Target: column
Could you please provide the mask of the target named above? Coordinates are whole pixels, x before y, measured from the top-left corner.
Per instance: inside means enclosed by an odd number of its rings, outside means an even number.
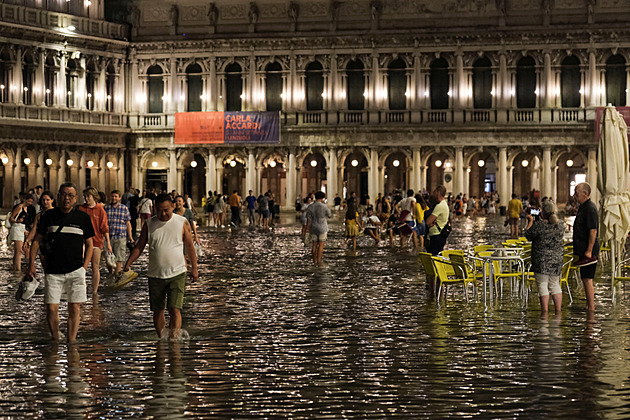
[[[117,183],[116,188],[120,190],[122,195],[127,189],[125,185],[125,174],[124,170],[125,166],[125,158],[124,153],[125,152],[121,151],[118,156],[117,169]]]
[[[130,85],[129,94],[130,96],[129,101],[130,107],[129,111],[133,113],[140,113],[140,95],[142,95],[141,85],[138,78],[138,60],[132,58],[131,63],[131,70]]]
[[[464,192],[464,172],[465,170],[463,162],[463,147],[456,147],[456,154],[455,159],[456,157],[455,168],[455,181],[453,191],[455,195],[459,194]]]
[[[455,102],[458,106],[457,107],[465,108],[467,104],[467,90],[466,79],[464,71],[463,57],[463,53],[459,50],[456,54],[456,68],[457,90],[457,101]]]
[[[13,102],[17,104],[22,104],[23,102],[22,70],[23,65],[22,62],[22,48],[17,46],[16,51],[16,61],[14,65],[13,78],[13,85],[9,88],[11,89],[10,94],[14,94]],[[17,190],[19,193],[20,189]]]
[[[59,154],[59,162],[57,180],[57,184],[58,188],[64,183],[66,182],[66,175],[67,157],[65,153],[66,152],[60,151]],[[77,191],[78,195],[81,192]]]
[[[223,179],[224,167],[221,165],[217,165],[216,170],[216,187],[218,192],[222,194],[224,193],[223,188]]]
[[[422,83],[421,66],[420,54],[418,52],[414,52],[414,59],[413,70],[412,83],[410,87],[411,97],[410,108],[414,109],[418,108],[420,103],[421,103],[420,98],[423,98],[424,92],[424,88]]]
[[[295,152],[291,150],[288,157],[288,166],[286,174],[286,206],[288,209],[292,208],[295,204],[297,195],[296,194],[296,159]]]
[[[337,54],[333,53],[330,56],[330,76],[328,80],[329,82],[327,89],[328,90],[327,94],[330,99],[329,109],[339,109],[338,105],[341,99],[340,96],[340,90],[338,93],[337,85],[338,81],[337,80],[338,76],[337,69]],[[330,162],[328,166],[330,169]],[[329,193],[329,198],[331,198],[330,195]],[[330,184],[330,181],[327,182]]]
[[[545,51],[544,56],[544,70],[543,74],[544,84],[544,108],[550,108],[554,107],[555,103],[555,78],[551,66],[551,56],[549,51]],[[539,88],[539,95],[541,93]]]
[[[593,147],[589,148],[587,158],[587,176],[586,178],[591,187],[591,200],[597,205],[599,205],[599,201],[601,197],[601,195],[597,186],[597,149]]]
[[[464,168],[463,167],[464,175],[464,184],[463,191],[470,199],[470,167],[468,166]]]
[[[22,153],[21,146],[18,145],[16,149],[14,164],[13,171],[13,179],[14,185],[13,189],[15,194],[16,194],[22,191],[21,184],[22,157]]]
[[[551,148],[546,146],[543,150],[543,164],[542,173],[543,187],[541,193],[542,196],[551,196],[553,191],[552,190],[552,179],[551,156]]]
[[[182,168],[177,168],[176,171],[177,176],[176,177],[176,183],[175,190],[176,190],[178,194],[183,194],[183,177],[184,169]]]
[[[86,188],[86,156],[85,152],[82,152],[79,159],[78,166],[78,177],[79,175],[78,183],[78,187],[81,191]]]
[[[426,165],[422,165],[420,166],[421,178],[421,187],[420,185],[421,190],[427,190],[428,193],[431,193],[433,191],[428,191],[427,178],[428,167]]]
[[[379,101],[377,92],[380,90],[379,77],[379,57],[378,53],[374,52],[372,54],[372,79],[370,84],[370,88],[371,92],[369,92],[368,97],[368,104],[367,109],[379,109]],[[370,197],[372,200],[372,195],[370,192]]]
[[[78,70],[79,74],[78,75],[76,96],[75,101],[79,101],[74,104],[80,109],[86,109],[86,72],[87,74],[85,55],[81,53],[80,61],[80,67]]]
[[[289,74],[289,80],[287,86],[287,92],[284,93],[288,96],[287,107],[287,111],[293,111],[297,109],[297,89],[296,84],[298,79],[297,76],[297,67],[296,62],[295,55],[292,51],[290,55]],[[292,205],[295,203],[289,203]],[[287,201],[288,203],[288,196]]]
[[[499,82],[500,86],[497,87],[496,93],[499,97],[497,101],[498,108],[505,108],[509,107],[510,99],[510,88],[509,83],[510,81],[507,69],[507,61],[506,54],[503,52],[500,53],[499,68]],[[500,199],[503,201],[503,198]]]
[[[66,104],[67,89],[66,82],[66,69],[67,53],[63,52],[60,52],[60,65],[57,79],[56,90],[55,89],[56,97],[55,102],[57,106],[64,107]]]
[[[95,98],[93,98],[94,102],[94,109],[98,111],[102,111],[106,110],[107,95],[106,82],[106,63],[105,59],[100,59],[99,62],[100,67],[99,71],[99,75],[97,84],[98,86],[95,90]]]
[[[214,154],[213,150],[208,150],[206,166],[206,190],[213,191],[218,190],[216,180],[216,158]]]
[[[414,191],[419,191],[423,188],[422,175],[421,152],[420,148],[412,148],[412,167],[410,184],[410,188],[414,189]]]
[[[249,91],[245,96],[248,102],[245,106],[244,110],[254,110],[258,109],[258,99],[259,97],[257,89],[258,84],[256,74],[256,65],[254,52],[250,53],[249,68],[250,66],[248,78]]]
[[[178,100],[177,89],[177,61],[172,55],[170,58],[170,77],[168,82],[168,86],[166,89],[165,88],[168,102],[165,110],[164,108],[164,112],[168,112],[169,114],[173,114],[176,112],[176,108]]]
[[[129,150],[130,160],[130,187],[133,187],[139,189],[141,188],[140,184],[140,180],[138,168],[139,167],[138,162],[138,154],[136,149]]]
[[[117,73],[114,85],[114,90],[112,99],[113,107],[114,112],[120,113],[124,112],[124,106],[125,88],[126,80],[125,76],[126,74],[124,61],[119,62],[121,63],[117,63],[115,69]]]
[[[337,158],[336,151],[332,147],[329,151],[327,158],[327,192],[328,204],[331,205],[333,204],[333,198],[338,194],[337,187]]]
[[[39,49],[39,59],[37,68],[36,73],[34,86],[35,90],[33,98],[33,104],[41,106],[45,106],[45,69],[46,51],[43,49]]]
[[[506,206],[510,198],[510,186],[508,185],[507,166],[507,151],[506,147],[499,147],[499,165],[498,170],[499,174],[498,185],[498,190],[500,197],[500,205]]]
[[[100,190],[105,190],[106,186],[106,177],[107,165],[106,167],[107,162],[106,151],[101,151],[101,156],[99,161],[98,176],[98,187],[96,187]]]
[[[169,169],[167,181],[167,189],[169,192],[177,188],[177,183],[176,178],[178,174],[177,171],[177,167],[176,150],[173,149],[168,151],[169,157]]]
[[[35,179],[36,185],[39,184],[43,185],[44,175],[44,168],[45,162],[44,153],[43,149],[40,148],[37,153],[37,158],[35,174]]]
[[[378,151],[374,148],[370,148],[369,165],[368,188],[368,194],[370,197],[370,201],[373,203],[377,196],[378,192],[378,168],[379,164],[378,159]],[[358,192],[356,196],[359,196]]]
[[[255,193],[259,190],[256,187],[256,166],[255,157],[252,150],[248,150],[248,157],[246,177],[246,191],[241,192],[245,195],[249,190],[253,190]]]
[[[208,100],[209,111],[217,111],[217,99],[218,95],[217,90],[216,62],[216,57],[212,56],[209,62],[209,73],[207,89],[205,93]]]
[[[596,107],[599,103],[598,99],[600,94],[598,87],[598,77],[596,56],[594,50],[589,50],[589,56],[588,71],[590,84],[589,89],[589,98],[588,103],[589,107]]]

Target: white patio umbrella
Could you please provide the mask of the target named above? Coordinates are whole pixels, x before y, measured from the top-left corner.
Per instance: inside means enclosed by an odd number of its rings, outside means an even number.
[[[612,296],[614,301],[615,288],[615,262],[620,256],[625,245],[625,241],[630,231],[630,192],[628,188],[630,179],[630,162],[627,131],[627,126],[621,114],[614,107],[610,106],[605,109],[602,119],[602,123],[599,145],[597,165],[598,173],[597,186],[602,196],[600,210],[601,214],[600,233],[600,240],[604,242],[610,241],[611,247],[612,280]]]

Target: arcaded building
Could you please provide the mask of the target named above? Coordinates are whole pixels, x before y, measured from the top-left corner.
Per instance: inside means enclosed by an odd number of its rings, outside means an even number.
[[[255,1],[139,0],[5,0],[0,6],[2,36],[0,47],[0,170],[1,206],[7,207],[18,192],[38,184],[53,189],[66,180],[105,191],[130,187],[176,190],[190,194],[197,202],[206,191],[239,192],[272,190],[282,206],[290,209],[298,196],[324,189],[330,197],[352,191],[372,197],[398,189],[428,189],[443,183],[453,194],[479,195],[495,189],[504,204],[513,191],[520,195],[536,191],[565,203],[573,185],[583,179],[596,184],[597,108],[610,104],[623,108],[629,100],[630,4],[619,0],[392,0]],[[177,112],[277,111],[280,117],[280,141],[267,143],[183,144],[175,142]]]

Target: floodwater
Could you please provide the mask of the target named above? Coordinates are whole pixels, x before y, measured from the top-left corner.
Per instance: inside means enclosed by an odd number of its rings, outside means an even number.
[[[489,308],[474,300],[467,304],[457,287],[440,306],[426,295],[424,273],[412,251],[374,245],[362,236],[356,254],[342,247],[342,224],[333,222],[324,256],[325,267],[313,267],[299,237],[299,226],[292,217],[271,231],[203,229],[202,239],[206,254],[200,261],[200,282],[188,285],[183,324],[191,339],[173,344],[156,339],[149,310],[146,280],[142,275],[122,291],[103,289],[98,300],[85,303],[78,345],[50,344],[40,292],[29,302],[16,302],[14,295],[17,279],[9,273],[10,256],[3,241],[0,251],[0,416],[4,418],[259,418],[379,418],[392,417],[425,418],[462,417],[501,418],[628,418],[630,414],[630,346],[628,293],[621,293],[612,305],[608,283],[597,283],[597,310],[593,320],[586,319],[583,296],[573,284],[574,304],[565,296],[561,317],[541,320],[535,294],[526,306],[509,292]],[[506,237],[500,219],[479,218],[458,222],[447,247],[460,248],[489,241],[496,244]],[[146,256],[133,266],[139,272],[146,270]],[[62,331],[67,312],[62,306]]]

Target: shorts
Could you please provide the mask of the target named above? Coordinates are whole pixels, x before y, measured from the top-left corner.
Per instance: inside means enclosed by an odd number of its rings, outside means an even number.
[[[8,244],[13,241],[18,241],[23,242],[25,239],[25,225],[22,223],[13,223],[10,228],[8,237],[7,238],[7,242]]]
[[[377,229],[369,227],[370,228],[365,228],[364,231],[365,234],[370,235],[373,233],[376,234]]]
[[[558,294],[562,292],[559,282],[560,276],[558,275],[548,275],[539,273],[535,273],[535,276],[538,287],[539,296],[545,296]]]
[[[426,225],[424,221],[421,222],[416,224],[416,231],[418,235],[422,237],[423,236],[426,234]]]
[[[264,219],[265,217],[265,219],[269,218],[270,214],[270,211],[268,210],[262,210],[261,213]]]
[[[580,267],[579,266],[581,280],[582,279],[593,279],[595,276],[596,269],[597,267],[597,263],[589,265]],[[576,261],[580,261],[579,260],[584,258],[584,256],[580,256]]]
[[[185,272],[170,278],[165,279],[149,277],[148,281],[149,283],[150,309],[154,312],[164,310],[166,307],[182,309],[183,305],[186,279],[187,272]]]
[[[140,216],[141,220],[146,220],[151,217],[151,214],[149,213],[140,213]]]
[[[316,234],[310,233],[309,237],[311,242],[326,242],[327,240],[327,232],[325,232],[318,235]]]
[[[86,282],[86,270],[82,267],[65,274],[45,274],[45,279],[44,283],[45,291],[45,304],[59,304],[63,292],[65,291],[67,295],[67,301],[70,303],[81,303],[87,301]]]
[[[446,238],[441,235],[437,235],[429,236],[429,244],[427,248],[427,251],[433,255],[437,255],[441,252],[442,252],[446,243]]]
[[[126,261],[126,238],[119,238],[115,239],[111,239],[111,244],[112,250],[118,262],[122,262]]]
[[[513,226],[517,226],[519,222],[519,218],[509,218],[509,224]]]

